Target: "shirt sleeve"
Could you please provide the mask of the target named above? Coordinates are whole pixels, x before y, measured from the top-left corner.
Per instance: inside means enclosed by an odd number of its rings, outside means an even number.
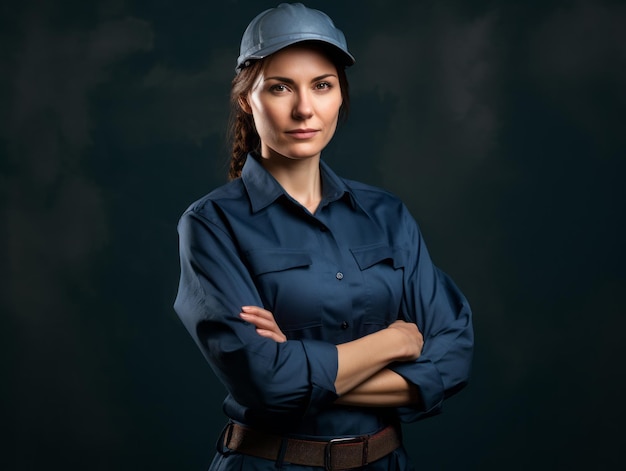
[[[444,399],[459,391],[467,384],[470,371],[473,349],[473,333],[471,309],[465,297],[450,278],[433,264],[417,224],[404,207],[404,228],[411,246],[405,268],[404,281],[404,292],[401,310],[405,320],[416,323],[423,335],[424,343],[421,356],[413,362],[394,363],[390,368],[416,386],[420,393],[421,403],[413,407],[403,407],[398,409],[401,420],[411,422],[439,413]]]
[[[214,220],[190,210],[181,217],[178,225],[181,273],[178,294],[173,307],[216,374],[234,400],[255,417],[270,417],[287,420],[296,420],[335,400],[337,396],[334,387],[337,371],[337,351],[334,345],[313,340],[291,340],[281,343],[258,336],[254,326],[238,317],[243,305],[263,305],[250,273],[238,254],[236,244],[218,219]]]

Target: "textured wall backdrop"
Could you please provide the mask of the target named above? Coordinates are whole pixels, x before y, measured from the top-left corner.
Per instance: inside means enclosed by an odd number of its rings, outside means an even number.
[[[626,7],[618,1],[328,1],[307,2],[329,13],[344,32],[358,63],[349,70],[353,104],[350,116],[323,157],[343,176],[385,187],[401,196],[419,221],[435,262],[452,276],[472,301],[477,345],[471,386],[448,402],[443,415],[405,427],[406,441],[418,470],[616,468],[623,465],[624,380],[625,276],[626,62]],[[172,310],[178,277],[176,221],[188,204],[225,180],[228,153],[224,141],[230,84],[242,30],[256,13],[276,4],[268,1],[112,0],[52,2],[29,0],[0,6],[0,289],[4,441],[3,470],[68,470],[207,469],[224,418],[220,410],[224,392]]]

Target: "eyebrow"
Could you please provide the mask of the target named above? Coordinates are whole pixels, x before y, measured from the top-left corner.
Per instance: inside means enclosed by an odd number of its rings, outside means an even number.
[[[293,84],[296,82],[294,80],[286,77],[275,76],[271,76],[264,79],[264,81],[271,80],[275,80],[291,84]],[[328,73],[330,74],[326,74],[313,78],[310,82],[315,82],[329,77],[333,77],[337,78],[337,74]]]

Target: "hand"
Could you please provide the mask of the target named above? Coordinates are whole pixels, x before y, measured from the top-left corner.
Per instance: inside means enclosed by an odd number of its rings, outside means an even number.
[[[262,336],[273,340],[278,343],[286,342],[287,338],[280,329],[274,318],[273,314],[269,311],[257,306],[243,306],[240,315],[242,319],[254,325],[258,334]]]
[[[402,320],[398,320],[388,326],[388,329],[392,329],[399,334],[399,348],[402,348],[399,361],[412,361],[417,359],[421,354],[424,342],[423,337],[416,324],[410,322],[406,322]]]

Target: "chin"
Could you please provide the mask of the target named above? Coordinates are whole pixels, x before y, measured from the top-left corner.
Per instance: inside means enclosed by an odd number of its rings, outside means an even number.
[[[296,160],[303,160],[315,157],[321,154],[320,152],[316,152],[312,153],[292,153],[287,155],[287,159],[288,158]]]
[[[277,153],[288,159],[301,160],[312,158],[320,155],[323,149],[317,146],[314,148],[298,148],[284,149],[284,151],[278,151]]]

